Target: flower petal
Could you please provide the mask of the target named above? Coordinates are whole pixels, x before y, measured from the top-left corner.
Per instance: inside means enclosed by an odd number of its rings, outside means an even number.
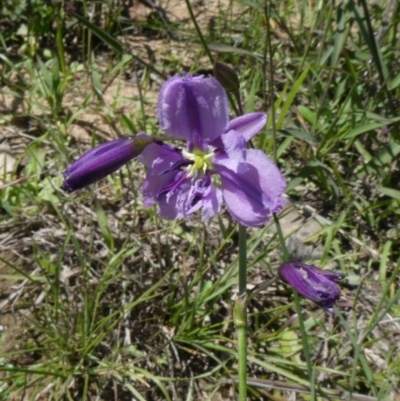
[[[204,221],[209,218],[213,216],[220,211],[222,203],[222,195],[221,191],[212,185],[211,175],[205,175],[205,176],[197,180],[193,187],[193,191],[191,195],[191,204],[194,204],[197,196],[197,204],[194,205],[189,212],[191,213],[199,209],[202,205],[203,209],[202,220]]]
[[[333,281],[337,281],[342,279],[346,276],[345,275],[341,273],[337,273],[329,270],[323,270],[315,266],[311,265],[307,265],[310,277],[313,276],[315,281],[317,276],[323,276],[327,279]],[[302,263],[298,262],[298,265],[303,265]]]
[[[266,123],[267,119],[267,114],[260,112],[252,112],[254,113],[249,113],[234,119],[229,123],[228,130],[234,130],[240,133],[244,138],[247,142],[255,135],[262,130]]]
[[[222,194],[212,185],[210,176],[207,175],[201,178],[197,177],[193,177],[189,180],[186,176],[179,183],[173,191],[167,194],[163,194],[158,197],[159,213],[161,217],[168,219],[187,218],[196,211],[203,208],[203,219],[210,217],[219,211],[222,203]],[[177,181],[180,178],[176,177]]]
[[[210,174],[203,177],[195,176],[188,179],[187,172],[179,169],[183,164],[180,162],[185,161],[179,151],[167,145],[163,144],[153,143],[146,148],[138,159],[148,167],[147,175],[142,187],[142,191],[144,199],[144,205],[148,208],[158,203],[159,209],[158,213],[161,217],[170,220],[189,217],[193,213],[203,207],[203,218],[209,218],[220,210],[222,202],[222,193],[212,185]]]
[[[139,156],[138,160],[142,163],[148,168],[157,168],[160,174],[165,171],[172,167],[172,165],[176,163],[180,160],[184,160],[181,154],[181,150],[162,142],[154,142],[146,147]],[[162,163],[165,168],[160,167]]]
[[[71,192],[89,185],[99,180],[116,171],[131,160],[139,155],[146,147],[155,140],[149,136],[141,133],[135,136],[126,137],[103,143],[91,149],[70,165],[63,171],[64,182],[62,186],[66,191]]]
[[[247,165],[245,164],[246,154],[246,142],[242,136],[237,131],[232,130],[225,133],[213,143],[217,146],[218,149],[216,154],[212,160],[212,164],[221,164],[236,173],[243,173],[247,171]]]
[[[205,145],[220,136],[225,130],[229,122],[228,105],[225,91],[218,81],[214,78],[194,77],[188,75],[183,77],[175,76],[166,81],[162,87],[159,97],[158,106],[158,118],[161,126],[165,132],[172,136],[183,138],[188,141],[197,148],[204,149]]]
[[[180,180],[183,173],[186,177],[186,173],[180,171],[175,178],[180,182],[178,187],[171,192],[167,194],[163,194],[157,198],[157,201],[159,208],[158,214],[163,218],[169,220],[174,220],[180,218],[184,218],[189,217],[189,213],[187,211],[187,204],[191,187],[191,183],[189,179]]]
[[[212,217],[220,211],[222,205],[223,199],[222,192],[218,189],[212,185],[208,193],[204,196],[203,201],[203,207],[202,222]]]
[[[282,280],[289,284],[292,287],[302,296],[311,300],[332,314],[334,311],[333,307],[335,303],[340,297],[341,291],[336,282],[344,277],[344,274],[323,270],[312,265],[308,265],[295,261],[290,261],[281,265],[278,270],[278,273]]]
[[[139,157],[139,161],[148,167],[147,175],[142,187],[142,191],[144,199],[144,205],[149,208],[159,201],[158,196],[163,188],[173,183],[180,178],[183,172],[176,170],[168,171],[174,164],[183,159],[180,153],[170,146],[163,144],[153,143],[146,148]]]
[[[246,153],[246,163],[248,170],[242,174],[237,174],[233,171],[222,165],[215,165],[216,172],[220,174],[223,196],[227,204],[228,209],[233,218],[245,226],[257,227],[266,224],[269,220],[272,212],[279,212],[285,203],[281,196],[286,187],[286,183],[277,166],[270,160],[266,156],[262,151],[250,149]]]

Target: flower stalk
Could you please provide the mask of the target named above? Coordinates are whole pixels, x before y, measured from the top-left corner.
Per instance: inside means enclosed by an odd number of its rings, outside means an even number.
[[[313,371],[310,352],[309,350],[306,331],[300,303],[300,298],[297,292],[293,291],[294,295],[295,305],[298,318],[303,348],[306,361],[308,375],[309,377],[310,383],[312,383]],[[288,262],[290,258],[289,253],[287,249],[285,239],[276,213],[273,213],[274,222],[277,230],[278,236],[283,252],[283,258],[284,262]]]
[[[239,401],[247,401],[247,295],[245,291],[243,294],[239,294],[238,298],[235,303],[233,313],[233,318],[237,333],[238,349],[238,375],[239,397]]]
[[[239,401],[247,401],[247,315],[247,305],[248,301],[247,294],[247,231],[246,227],[239,223],[239,295],[234,306],[234,323],[237,331],[238,353]],[[243,110],[241,104],[239,88],[238,86],[234,92],[234,93],[239,111],[239,115],[243,115]],[[218,66],[214,64],[214,71],[218,71]],[[233,75],[237,74],[232,70]],[[236,75],[237,84],[239,82]]]
[[[247,283],[247,230],[243,225],[239,224],[239,295],[242,295],[246,293]]]
[[[240,401],[247,401],[247,324],[246,317],[247,295],[247,238],[246,227],[261,227],[268,223],[273,213],[281,210],[285,202],[281,196],[287,185],[277,166],[260,149],[248,149],[247,144],[265,125],[267,117],[263,112],[239,113],[238,117],[230,120],[227,95],[221,83],[216,78],[186,75],[170,77],[161,88],[158,104],[158,119],[164,132],[172,137],[183,139],[186,143],[186,147],[174,147],[165,143],[155,142],[146,147],[138,158],[147,168],[146,178],[142,187],[145,207],[157,206],[158,214],[165,219],[172,220],[189,217],[197,211],[202,211],[202,219],[206,220],[220,211],[224,201],[233,219],[239,223],[239,298],[235,306],[238,341],[239,385]],[[234,71],[219,65],[220,78],[224,84],[235,90],[237,95],[237,107],[241,110],[239,86],[233,77]]]
[[[246,401],[247,397],[247,290],[247,230],[243,225],[239,224],[239,296],[235,303],[233,316],[237,334],[238,348],[238,355],[239,401]]]

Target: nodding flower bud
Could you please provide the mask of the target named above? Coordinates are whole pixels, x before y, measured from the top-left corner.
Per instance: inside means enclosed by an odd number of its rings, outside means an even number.
[[[240,88],[240,85],[238,77],[236,73],[232,68],[225,64],[220,62],[215,62],[213,68],[214,77],[217,79],[227,92],[238,92]]]
[[[301,295],[316,303],[330,313],[334,312],[333,306],[340,297],[341,291],[336,282],[344,278],[343,274],[330,271],[324,270],[312,265],[308,265],[295,261],[289,261],[281,265],[278,270],[278,273],[281,279],[287,283]]]
[[[140,155],[146,146],[154,142],[153,138],[144,134],[139,134],[136,136],[126,137],[103,143],[88,151],[64,170],[63,173],[64,180],[62,186],[67,192],[72,192],[85,187],[99,180],[116,171],[131,160]]]

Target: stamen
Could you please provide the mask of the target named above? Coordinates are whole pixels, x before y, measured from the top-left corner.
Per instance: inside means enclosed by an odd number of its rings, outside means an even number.
[[[188,166],[181,169],[188,172],[188,178],[195,176],[199,172],[206,174],[207,170],[212,168],[211,159],[214,155],[214,151],[206,154],[202,151],[196,150],[192,153],[182,149],[182,156],[187,159],[194,163]]]

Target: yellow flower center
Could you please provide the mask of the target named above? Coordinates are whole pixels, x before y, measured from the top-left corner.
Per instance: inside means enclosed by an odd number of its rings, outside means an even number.
[[[214,152],[206,153],[200,150],[195,150],[191,153],[183,149],[182,154],[186,159],[193,161],[193,164],[189,165],[183,169],[188,172],[188,178],[195,176],[199,172],[205,174],[207,170],[212,168],[211,158],[214,156]]]

